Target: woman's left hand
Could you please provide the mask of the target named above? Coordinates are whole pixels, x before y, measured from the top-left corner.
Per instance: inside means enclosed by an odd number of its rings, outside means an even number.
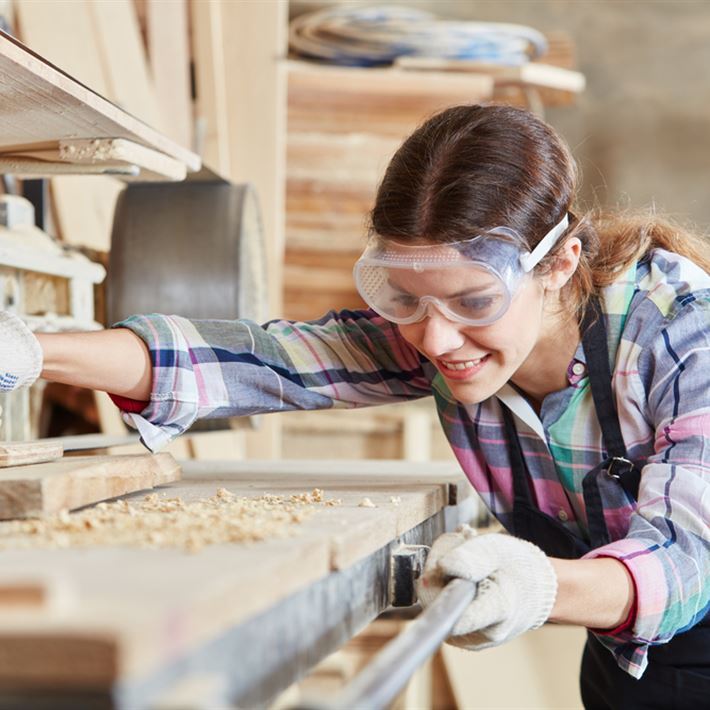
[[[418,582],[419,599],[423,606],[428,606],[451,578],[462,578],[478,584],[476,596],[453,628],[449,643],[473,650],[478,650],[502,644],[531,629],[538,628],[549,618],[557,593],[557,577],[550,560],[540,548],[531,543],[508,535],[495,533],[478,536],[470,527],[465,526],[457,532],[445,534],[439,537],[431,548],[424,571]]]

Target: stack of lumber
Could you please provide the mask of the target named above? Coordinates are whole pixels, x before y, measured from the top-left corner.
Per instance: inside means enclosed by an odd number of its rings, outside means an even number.
[[[449,62],[442,67],[427,61],[384,68],[362,68],[324,65],[298,60],[288,61],[288,100],[286,242],[284,281],[285,316],[294,319],[316,318],[331,308],[362,307],[351,277],[352,266],[364,247],[368,215],[373,203],[376,188],[390,158],[407,135],[431,114],[452,105],[495,99],[518,105],[558,105],[571,103],[583,86],[583,76],[571,70],[574,60],[571,42],[564,36],[550,36],[548,53],[538,61],[516,68],[494,67],[477,63]]]
[[[454,460],[454,456],[439,423],[433,400],[428,398],[411,403],[387,405],[360,409],[341,409],[307,412],[290,412],[279,415],[284,424],[283,455],[290,459],[311,459],[315,450],[326,458],[356,459],[392,459],[414,461]]]
[[[279,134],[285,133],[285,82],[278,59],[286,53],[287,4],[235,3],[228,0],[190,3],[186,0],[112,0],[106,3],[95,0],[25,0],[14,2],[13,30],[26,46],[78,81],[84,95],[75,97],[76,112],[81,113],[96,100],[152,132],[153,139],[130,136],[136,145],[126,146],[122,131],[96,135],[93,120],[74,125],[73,137],[114,140],[67,145],[37,146],[29,155],[25,150],[13,156],[13,167],[30,168],[32,161],[82,159],[81,170],[103,171],[109,155],[112,170],[126,172],[125,150],[154,147],[159,135],[179,149],[194,143],[202,148],[209,166],[234,182],[254,182],[262,203],[272,288],[272,314],[280,311],[283,220],[285,148]],[[91,251],[94,258],[104,263],[109,249],[114,208],[122,183],[105,176],[53,177],[51,186],[56,233],[65,242]],[[277,420],[273,420],[257,430],[237,437],[246,441],[230,441],[230,453],[243,456],[245,449],[258,455],[273,456],[279,449]],[[100,407],[103,431],[115,433],[124,429],[112,405]],[[64,113],[47,109],[27,125],[41,127]],[[185,175],[169,170],[175,165],[152,165],[170,179],[181,179]],[[197,95],[194,107],[191,92],[191,67]],[[92,164],[99,154],[104,162],[100,167]],[[156,158],[141,151],[142,159]],[[53,107],[52,102],[41,102],[40,106]],[[105,295],[100,291],[98,301],[104,303]]]
[[[186,1],[179,0],[170,3],[144,2],[147,28],[156,39],[149,57],[146,52],[133,0],[113,0],[109,2],[58,0],[15,2],[16,33],[26,45],[89,88],[83,103],[101,100],[90,92],[96,92],[139,120],[134,122],[139,131],[137,143],[148,146],[173,142],[159,136],[156,131],[163,131],[185,148],[191,137],[184,127],[191,115],[189,88],[189,55],[187,51]],[[65,242],[105,252],[109,249],[113,208],[122,184],[108,177],[71,177],[53,178],[51,185],[58,232]],[[179,31],[172,36],[169,45],[158,40],[175,25]],[[124,137],[118,131],[104,135],[78,135],[79,138]],[[39,115],[33,120],[37,129],[50,121],[50,117]],[[142,134],[141,124],[148,124],[153,131],[148,141]],[[172,90],[158,92],[168,82]],[[184,27],[179,25],[180,17],[185,17]],[[166,96],[170,97],[169,103],[160,104]],[[82,104],[77,104],[77,111],[84,111]]]

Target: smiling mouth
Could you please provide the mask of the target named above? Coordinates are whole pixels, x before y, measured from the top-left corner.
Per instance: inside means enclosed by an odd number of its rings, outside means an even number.
[[[447,376],[451,376],[457,378],[466,377],[479,370],[491,355],[486,355],[480,358],[461,361],[452,361],[438,360],[441,368]]]

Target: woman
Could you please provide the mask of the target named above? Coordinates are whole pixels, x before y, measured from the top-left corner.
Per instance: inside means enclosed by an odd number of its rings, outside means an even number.
[[[701,707],[710,705],[710,568],[709,323],[710,264],[705,243],[659,220],[578,218],[571,211],[578,176],[570,152],[550,127],[522,109],[491,105],[455,107],[433,117],[404,142],[390,163],[377,194],[369,245],[355,268],[356,283],[370,310],[333,312],[311,323],[190,321],[176,316],[134,316],[103,333],[32,336],[14,317],[3,317],[0,362],[7,388],[31,382],[36,376],[111,392],[150,449],[156,449],[189,427],[197,417],[369,405],[433,395],[447,437],[469,480],[511,535],[472,536],[466,531],[444,536],[434,545],[420,590],[426,604],[449,578],[459,576],[479,582],[478,595],[455,628],[452,642],[475,649],[499,644],[549,620],[591,628],[582,666],[582,693],[586,707]]]

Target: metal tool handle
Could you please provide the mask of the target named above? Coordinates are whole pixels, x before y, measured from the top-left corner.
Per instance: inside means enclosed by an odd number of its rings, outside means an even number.
[[[414,673],[439,647],[449,635],[456,622],[475,596],[477,584],[461,579],[453,579],[443,590],[429,607],[401,634],[382,649],[370,664],[357,675],[349,685],[329,702],[300,705],[301,710],[352,710],[352,708],[383,709],[396,697]]]

